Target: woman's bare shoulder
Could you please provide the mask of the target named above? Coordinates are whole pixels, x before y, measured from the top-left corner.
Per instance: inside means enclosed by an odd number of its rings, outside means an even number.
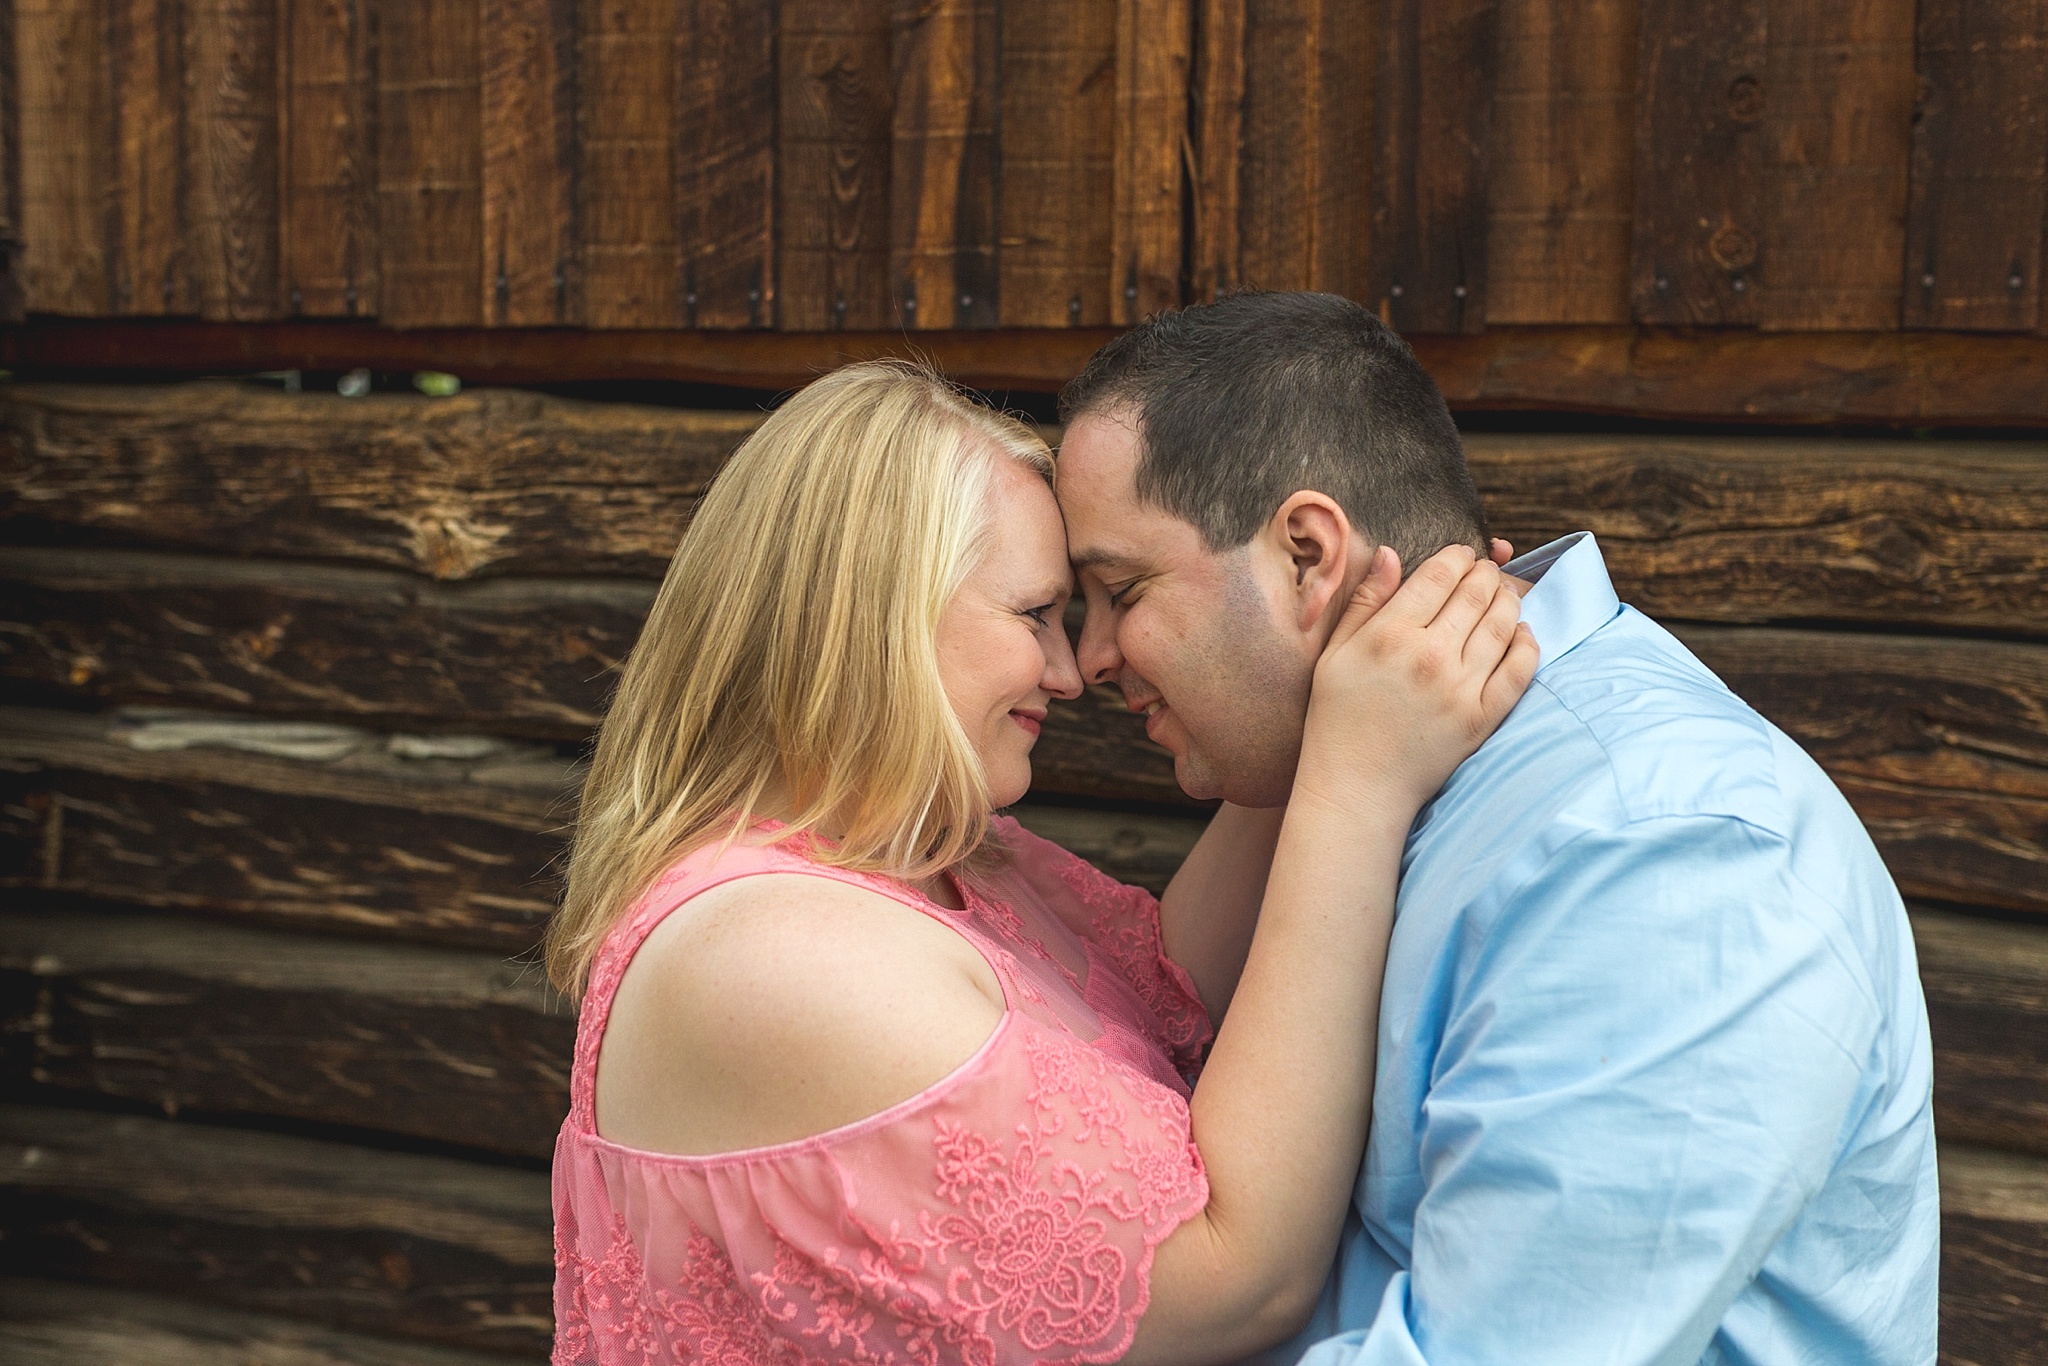
[[[597,1095],[599,1132],[615,1142],[661,1152],[710,1153],[791,1141],[855,1122],[927,1090],[975,1054],[999,1022],[1004,1008],[1000,984],[972,944],[940,921],[887,895],[831,879],[799,874],[763,874],[724,884],[684,903],[647,937],[620,985],[601,1050]]]

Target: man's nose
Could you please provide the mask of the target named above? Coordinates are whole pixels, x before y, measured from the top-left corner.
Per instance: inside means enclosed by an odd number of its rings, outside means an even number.
[[[1090,607],[1086,614],[1076,655],[1083,679],[1091,685],[1111,682],[1122,669],[1124,662],[1116,643],[1114,626],[1109,614]]]

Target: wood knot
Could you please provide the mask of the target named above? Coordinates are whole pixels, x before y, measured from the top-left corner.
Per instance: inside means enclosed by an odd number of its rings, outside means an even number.
[[[1731,224],[1724,226],[1713,235],[1709,243],[1709,251],[1714,261],[1725,270],[1734,271],[1746,268],[1754,263],[1757,257],[1758,245],[1753,235],[1737,226]]]
[[[1731,82],[1726,95],[1728,114],[1738,124],[1754,124],[1763,117],[1765,102],[1762,83],[1754,75],[1743,75]]]

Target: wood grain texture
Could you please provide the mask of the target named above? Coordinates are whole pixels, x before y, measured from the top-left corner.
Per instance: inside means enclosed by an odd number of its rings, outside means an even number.
[[[571,280],[580,269],[574,196],[576,113],[576,7],[572,0],[481,0],[482,231],[484,259],[482,316],[494,325],[571,324],[580,321],[573,306],[582,296]]]
[[[307,1322],[204,1305],[168,1296],[44,1280],[0,1278],[0,1356],[17,1366],[64,1366],[87,1361],[107,1366],[214,1366],[229,1360],[240,1366],[508,1366],[503,1356],[395,1341],[335,1330]]]
[[[1635,0],[1500,0],[1488,199],[1489,207],[1486,320],[1490,324],[1543,323],[1624,323],[1630,318],[1628,266],[1632,229],[1638,5]]]
[[[1246,0],[1197,0],[1195,45],[1191,103],[1190,237],[1190,290],[1193,301],[1209,301],[1237,286],[1241,249],[1239,232],[1247,71]]]
[[[2048,1303],[2038,1291],[2048,1272],[2048,1164],[2043,1159],[1957,1145],[1943,1145],[1940,1155],[1942,1226],[1940,1366],[2044,1366],[2048,1361]]]
[[[1489,161],[1492,141],[1493,95],[1498,49],[1498,0],[1381,0],[1377,71],[1373,81],[1370,261],[1367,294],[1385,320],[1402,332],[1478,332],[1486,319]],[[1327,87],[1333,94],[1343,89],[1333,81]]]
[[[655,589],[640,581],[501,580],[451,586],[386,572],[109,551],[0,550],[0,579],[10,583],[0,634],[0,676],[36,692],[106,700],[174,702],[306,715],[441,718],[518,733],[577,739],[592,730],[613,684],[612,672],[631,648]]]
[[[383,565],[448,579],[507,573],[659,575],[695,499],[758,416],[588,403],[509,391],[469,390],[447,401],[383,394],[356,401],[212,382],[187,386],[119,387],[13,384],[0,399],[0,536],[17,543],[73,540]],[[1467,457],[1497,525],[1525,550],[1574,529],[1595,530],[1625,596],[1655,616],[1692,620],[1905,623],[2048,635],[2048,615],[2035,588],[2048,565],[2048,453],[2033,443],[1472,434]]]
[[[106,113],[108,100],[98,4],[91,0],[15,0],[15,38],[22,161],[20,235],[24,243],[19,271],[27,311],[87,316],[110,311],[105,191],[114,170]]]
[[[676,229],[681,259],[682,320],[686,326],[714,328],[771,326],[775,317],[774,222],[775,120],[779,96],[776,67],[776,7],[753,0],[683,0],[675,45]]]
[[[688,512],[731,450],[759,423],[759,415],[587,403],[510,390],[469,390],[447,400],[379,393],[356,400],[213,383],[143,388],[15,384],[0,392],[0,537],[16,542],[72,540],[345,561],[457,580],[493,573],[618,573],[652,579],[664,571]]]
[[[0,707],[0,887],[128,905],[197,911],[252,922],[519,954],[533,949],[559,894],[559,865],[582,771],[550,750],[476,736],[395,735],[200,713],[104,717]]]
[[[378,7],[378,115],[381,319],[395,327],[451,326],[483,322],[482,162],[480,80],[481,43],[477,0],[375,0]]]
[[[279,1116],[381,1131],[531,1158],[547,1157],[566,1111],[575,1014],[546,988],[539,967],[485,953],[342,941],[145,913],[73,909],[0,912],[0,1012],[12,1037],[10,1087],[124,1098],[163,1108]]]
[[[1369,9],[1328,0],[1285,0],[1242,8],[1243,48],[1236,179],[1236,256],[1211,283],[1213,288],[1319,289],[1365,299],[1369,287],[1367,249],[1373,211],[1374,88],[1377,45]],[[1197,240],[1196,260],[1206,263],[1220,258],[1216,246]],[[1221,138],[1204,146],[1204,161],[1231,153]],[[1225,80],[1204,98],[1227,100],[1229,87]],[[1236,26],[1234,14],[1216,30],[1220,41]],[[1204,185],[1223,179],[1211,167],[1203,172]],[[1231,73],[1228,63],[1212,69],[1220,81]]]
[[[114,173],[107,188],[110,204],[108,259],[111,311],[124,314],[175,314],[195,311],[193,281],[186,255],[188,185],[185,155],[185,82],[180,0],[110,0],[102,12]]]
[[[375,120],[378,104],[376,48],[372,41],[373,0],[286,0],[280,17],[281,65],[280,278],[284,311],[292,316],[352,318],[375,316],[381,308],[377,145]]]
[[[1000,179],[999,14],[994,0],[892,0],[892,68],[894,88],[891,187],[891,287],[897,322],[908,329],[987,328],[998,324]]]
[[[0,1263],[9,1273],[60,1277],[152,1290],[356,1330],[480,1350],[545,1355],[552,1326],[550,1207],[546,1174],[321,1141],[150,1119],[14,1105],[0,1110],[0,1175],[10,1203],[10,1238],[0,1242]]]
[[[273,318],[282,313],[279,289],[279,159],[278,0],[181,0],[185,26],[183,59],[186,151],[192,269],[199,312],[203,317],[231,321]]]
[[[1764,84],[1762,260],[1768,263],[1756,302],[1760,326],[1782,329],[1896,328],[1901,317],[1907,176],[1913,125],[1914,0],[1853,0],[1834,4],[1777,4],[1770,6]]]
[[[889,0],[780,0],[776,190],[778,322],[783,329],[818,331],[887,327],[893,316],[889,284],[890,166],[893,99]]]
[[[591,327],[671,327],[680,320],[674,186],[677,174],[674,119],[677,24],[675,5],[658,0],[609,0],[601,4],[579,4],[577,155],[576,191],[583,257],[584,321]]]
[[[1116,107],[1114,124],[1113,227],[1111,276],[1113,320],[1127,325],[1182,303],[1187,177],[1191,159],[1188,129],[1194,10],[1193,0],[1119,0],[1116,23]]]
[[[1763,254],[1763,122],[1767,101],[1766,0],[1641,0],[1632,276],[1633,317],[1644,323],[1711,326],[1754,325],[1758,316],[1755,286],[1768,267]]]
[[[20,106],[17,58],[17,26],[14,0],[0,0],[0,323],[20,323],[25,317],[20,258],[23,244],[22,235]]]
[[[1881,625],[1904,623],[2048,635],[2048,614],[2035,587],[2048,564],[2048,452],[2034,444],[1774,439],[1715,440],[1476,434],[1467,439],[1468,460],[1497,532],[1527,550],[1575,529],[1594,530],[1623,597],[1658,618],[1731,621],[1806,619]]]
[[[1905,327],[1971,330],[2032,330],[2040,320],[2044,187],[2048,166],[2048,92],[2040,77],[2048,51],[2048,9],[2033,0],[1920,0],[1917,10],[1918,117],[1913,129],[1903,319]]]
[[[2048,1155],[2048,934],[2035,926],[2006,923],[1918,907],[1912,913],[1914,936],[1937,1062],[1934,1077],[1937,1128],[1944,1143],[1967,1142]]]
[[[1003,325],[1036,327],[1095,326],[1131,318],[1122,274],[1115,274],[1120,159],[1127,150],[1119,139],[1124,49],[1119,46],[1120,7],[1102,0],[1043,0],[1000,6],[999,226],[998,289]],[[1147,39],[1171,43],[1170,32]]]

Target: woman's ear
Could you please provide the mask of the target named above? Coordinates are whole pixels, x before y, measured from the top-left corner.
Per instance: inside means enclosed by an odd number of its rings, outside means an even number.
[[[1342,508],[1326,494],[1304,489],[1290,496],[1276,512],[1268,528],[1276,547],[1286,555],[1293,582],[1294,611],[1298,627],[1312,633],[1328,616],[1332,621],[1351,591],[1351,526]]]

